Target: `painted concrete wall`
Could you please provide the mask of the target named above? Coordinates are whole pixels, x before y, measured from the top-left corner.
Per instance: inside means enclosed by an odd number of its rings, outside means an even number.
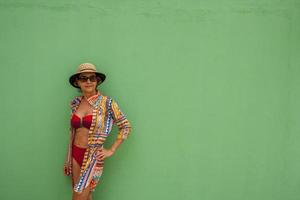
[[[0,1],[0,43],[1,73],[0,86],[1,93],[0,114],[1,128],[0,151],[1,164],[0,171],[0,199],[11,200],[55,199],[60,200],[71,199],[70,180],[62,175],[62,166],[68,141],[69,115],[69,102],[73,96],[79,94],[68,83],[68,77],[75,71],[78,64],[86,61],[95,63],[99,69],[107,74],[107,80],[99,89],[105,94],[114,97],[133,125],[133,133],[112,158],[106,160],[103,178],[95,193],[94,199],[193,200],[300,200],[299,184],[300,172],[299,123],[300,27],[300,1],[261,0],[251,1],[234,0],[222,1],[207,0],[197,1],[173,1],[169,0],[139,1],[134,0],[124,1],[63,1],[33,1]],[[106,146],[114,141],[117,132],[115,128]]]

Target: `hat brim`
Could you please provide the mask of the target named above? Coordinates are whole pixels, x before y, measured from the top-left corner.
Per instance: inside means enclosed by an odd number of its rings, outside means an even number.
[[[101,79],[101,83],[97,84],[99,85],[102,84],[105,80],[106,79],[106,75],[102,73],[93,71],[90,71],[86,70],[86,71],[78,73],[76,73],[71,76],[70,75],[69,82],[72,86],[76,88],[80,88],[79,86],[75,84],[77,76],[79,76],[79,74],[86,72],[92,72],[96,74],[96,76],[100,78]]]

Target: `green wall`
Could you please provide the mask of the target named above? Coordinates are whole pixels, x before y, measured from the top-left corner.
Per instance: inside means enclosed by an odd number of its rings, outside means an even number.
[[[68,78],[81,62],[94,62],[99,69],[107,74],[107,81],[99,88],[103,93],[115,98],[133,125],[132,134],[113,157],[107,159],[101,184],[97,186],[94,199],[113,200],[117,199],[168,200],[300,200],[300,125],[299,81],[300,69],[300,2],[291,0],[257,0],[253,1],[235,0],[220,1],[212,0],[164,1],[160,0],[146,1],[128,0],[110,1],[82,0],[78,1],[14,0],[1,0],[0,5],[0,43],[1,73],[0,86],[1,93],[0,108],[1,131],[0,148],[0,199],[11,200],[65,200],[71,197],[70,180],[62,175],[62,167],[68,142],[69,112],[69,100],[79,93],[68,84]],[[106,146],[113,142],[117,132],[115,128]]]

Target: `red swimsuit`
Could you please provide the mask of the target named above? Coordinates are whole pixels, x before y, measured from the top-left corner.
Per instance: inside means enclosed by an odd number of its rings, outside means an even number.
[[[81,120],[79,116],[75,114],[74,113],[71,119],[71,123],[72,127],[74,127],[76,129],[82,127],[86,127],[84,128],[90,129],[90,128],[92,121],[92,115],[87,115],[82,118],[82,122],[81,124]]]
[[[90,128],[92,121],[92,115],[87,115],[82,118],[82,121],[81,119],[78,115],[74,114],[73,115],[71,119],[71,126],[76,129],[82,127],[86,127],[84,128],[90,129]],[[84,155],[86,148],[82,148],[77,146],[73,144],[72,147],[72,155],[73,157],[77,162],[81,167],[83,161]]]

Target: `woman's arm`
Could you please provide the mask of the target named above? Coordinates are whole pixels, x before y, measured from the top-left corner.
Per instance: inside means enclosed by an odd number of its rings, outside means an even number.
[[[116,139],[116,140],[113,145],[112,145],[110,149],[105,149],[103,150],[104,154],[104,158],[112,156],[122,143],[124,141],[121,139]]]
[[[104,155],[105,157],[109,157],[115,153],[115,152],[123,142],[124,140],[128,138],[128,136],[131,131],[131,125],[127,118],[126,118],[124,114],[119,107],[115,100],[112,100],[111,110],[113,119],[115,124],[117,125],[119,130],[116,141],[113,144],[110,149],[104,149]]]
[[[75,133],[74,127],[73,129],[70,124],[69,126],[69,140],[67,148],[67,152],[65,160],[63,170],[64,168],[64,175],[69,176],[73,175],[72,174],[72,151],[71,153],[72,147],[72,143]],[[80,101],[79,102],[78,97],[75,97],[70,103],[70,110],[71,108],[70,115],[70,120],[72,116],[72,115],[76,108],[76,107]]]
[[[73,139],[73,131],[71,127],[69,130],[70,134],[69,141],[67,148],[67,153],[64,164],[64,175],[67,176],[71,176],[72,174],[72,170],[71,155],[71,148],[73,147],[71,147]]]

